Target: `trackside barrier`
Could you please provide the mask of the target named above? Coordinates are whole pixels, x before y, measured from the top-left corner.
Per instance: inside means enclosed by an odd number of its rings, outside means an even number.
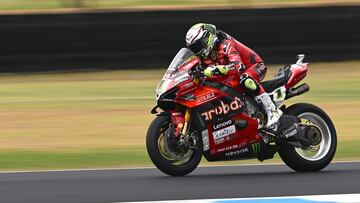
[[[175,54],[184,44],[185,33],[192,24],[199,22],[207,22],[215,24],[221,29],[232,35],[258,52],[267,63],[292,63],[297,53],[306,53],[308,61],[351,60],[359,59],[360,53],[360,6],[344,6],[340,7],[281,8],[273,9],[249,9],[156,11],[130,12],[115,12],[67,14],[0,15],[0,72],[39,71],[102,68],[120,69],[139,68],[161,68],[168,65]]]

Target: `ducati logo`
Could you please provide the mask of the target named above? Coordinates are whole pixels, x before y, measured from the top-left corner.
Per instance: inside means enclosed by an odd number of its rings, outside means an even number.
[[[235,111],[242,108],[244,105],[243,100],[242,102],[239,98],[235,97],[235,100],[230,103],[231,104],[226,104],[222,101],[220,101],[221,103],[222,104],[218,106],[213,109],[212,109],[201,114],[203,117],[204,115],[205,120],[211,120],[213,119],[213,115],[219,116],[220,115],[225,115],[229,113],[231,111]]]

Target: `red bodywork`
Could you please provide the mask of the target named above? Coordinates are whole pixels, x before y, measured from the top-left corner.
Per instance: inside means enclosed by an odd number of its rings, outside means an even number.
[[[210,147],[210,153],[215,154],[226,151],[233,150],[240,148],[243,148],[253,143],[260,142],[262,139],[258,132],[258,123],[256,119],[252,118],[243,112],[230,118],[233,123],[238,119],[247,120],[248,124],[247,128],[240,130],[236,130],[236,132],[228,136],[221,138],[221,142],[214,143],[217,141],[212,134],[214,131],[213,126],[217,122],[207,121]],[[175,102],[192,109],[214,100],[219,100],[224,97],[229,95],[215,88],[203,85],[199,85],[193,81],[193,78],[189,78],[189,79],[177,85],[179,89]],[[210,110],[209,115],[213,116],[217,113],[223,115],[232,111],[231,105],[237,107],[244,104],[239,104],[236,106],[234,102],[227,103],[220,101],[219,105],[214,107],[219,111],[213,110],[215,111]],[[216,77],[211,79],[212,82],[218,82],[230,86],[234,81],[234,79],[235,78],[227,77]],[[185,64],[179,70],[187,70],[192,67]],[[190,100],[184,98],[183,95],[190,95],[194,95],[194,98]],[[224,112],[224,110],[227,106],[229,106],[229,110]],[[202,113],[203,119],[206,119],[206,114]],[[242,90],[238,88],[237,91],[241,93]],[[185,116],[182,114],[178,116]],[[190,64],[196,64],[195,62]],[[235,80],[238,81],[238,78]],[[218,110],[222,108],[224,109]]]
[[[172,81],[174,87],[178,88],[174,102],[191,109],[198,111],[207,126],[209,146],[209,152],[210,156],[225,152],[241,149],[255,143],[261,142],[262,138],[258,131],[258,121],[240,110],[246,106],[243,101],[236,96],[228,94],[221,89],[206,85],[201,82],[196,82],[192,76],[186,75],[179,77],[180,79]],[[286,89],[291,88],[306,76],[307,69],[307,63],[300,65],[292,65],[290,71],[292,72],[291,76],[285,85]],[[242,95],[243,90],[239,88],[238,83],[239,78],[236,76],[221,76],[204,80],[208,81],[220,83],[225,87],[228,87]],[[180,131],[183,126],[185,113],[171,111],[172,121],[175,127],[176,134],[179,135]],[[188,73],[193,68],[199,64],[199,58],[194,58],[186,62],[177,68],[176,73]],[[243,129],[235,128],[234,124],[238,120],[247,120],[247,127]]]
[[[309,64],[305,63],[301,65],[297,65],[295,64],[291,66],[290,70],[292,73],[291,77],[290,77],[285,86],[286,89],[289,89],[293,87],[297,84],[303,79],[304,79],[307,73],[308,67],[308,65]]]

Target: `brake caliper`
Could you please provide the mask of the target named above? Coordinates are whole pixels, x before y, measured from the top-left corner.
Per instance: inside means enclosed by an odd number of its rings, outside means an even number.
[[[181,134],[181,132],[184,126],[185,116],[183,113],[179,112],[171,112],[171,115],[172,123],[174,127],[174,131],[175,137],[179,138],[179,137]]]

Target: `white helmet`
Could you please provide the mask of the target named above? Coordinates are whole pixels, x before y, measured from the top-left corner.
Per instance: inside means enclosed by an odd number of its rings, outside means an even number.
[[[198,23],[198,24],[193,25],[188,31],[186,35],[186,46],[193,52],[197,55],[202,57],[203,59],[207,58],[214,46],[216,41],[217,41],[216,31],[216,27],[214,25],[202,23]]]

